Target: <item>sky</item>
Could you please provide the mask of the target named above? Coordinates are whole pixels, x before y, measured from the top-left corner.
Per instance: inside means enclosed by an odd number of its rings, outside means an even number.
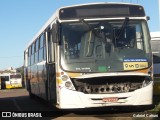
[[[137,3],[141,5],[145,8],[146,14],[148,16],[150,16],[150,21],[148,21],[150,31],[152,32],[156,31],[160,31],[160,20],[158,16],[159,15],[158,4],[158,0],[0,0],[0,70],[3,70],[10,67],[17,68],[23,66],[23,56],[24,50],[27,46],[28,44],[34,36],[41,28],[45,23],[59,7],[61,7],[71,5],[84,3],[99,2],[124,2]]]

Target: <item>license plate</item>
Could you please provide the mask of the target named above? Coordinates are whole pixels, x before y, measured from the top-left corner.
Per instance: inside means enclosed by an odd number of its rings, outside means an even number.
[[[118,100],[118,98],[116,97],[112,97],[108,98],[103,98],[102,101],[105,102],[117,102]]]

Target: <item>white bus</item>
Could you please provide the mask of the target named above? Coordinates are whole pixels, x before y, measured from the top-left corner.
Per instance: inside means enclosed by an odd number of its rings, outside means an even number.
[[[151,32],[151,44],[153,56],[153,66],[154,80],[154,94],[156,95],[160,95],[160,32]]]
[[[14,88],[18,88],[22,87],[22,78],[21,74],[17,73],[2,73],[4,74],[0,74],[1,85],[1,89],[7,89]]]
[[[150,18],[145,15],[144,8],[140,5],[121,3],[91,3],[89,4],[85,4],[69,6],[60,8],[56,12],[47,22],[42,28],[34,37],[24,51],[24,73],[27,89],[31,97],[38,96],[50,102],[54,105],[61,109],[84,108],[109,106],[148,105],[152,105],[153,88],[152,55],[150,41],[150,33],[148,29],[147,20]]]

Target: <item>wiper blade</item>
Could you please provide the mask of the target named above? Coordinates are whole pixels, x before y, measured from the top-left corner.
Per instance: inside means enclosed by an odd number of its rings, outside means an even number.
[[[122,26],[119,31],[115,38],[116,40],[119,39],[124,30],[125,26],[128,24],[129,18],[126,17],[122,25]]]

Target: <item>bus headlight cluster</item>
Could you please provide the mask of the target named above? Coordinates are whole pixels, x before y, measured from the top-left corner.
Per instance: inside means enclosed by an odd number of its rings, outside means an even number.
[[[68,89],[72,90],[76,90],[71,81],[66,81],[65,83],[65,87]]]
[[[61,77],[63,81],[67,81],[68,80],[68,76],[66,75],[64,75]]]
[[[73,85],[68,76],[63,73],[61,76],[62,81],[64,82],[64,86],[68,89],[76,90],[75,89]]]
[[[70,81],[66,81],[68,82],[65,82],[65,87],[67,88],[71,88],[72,84]]]

